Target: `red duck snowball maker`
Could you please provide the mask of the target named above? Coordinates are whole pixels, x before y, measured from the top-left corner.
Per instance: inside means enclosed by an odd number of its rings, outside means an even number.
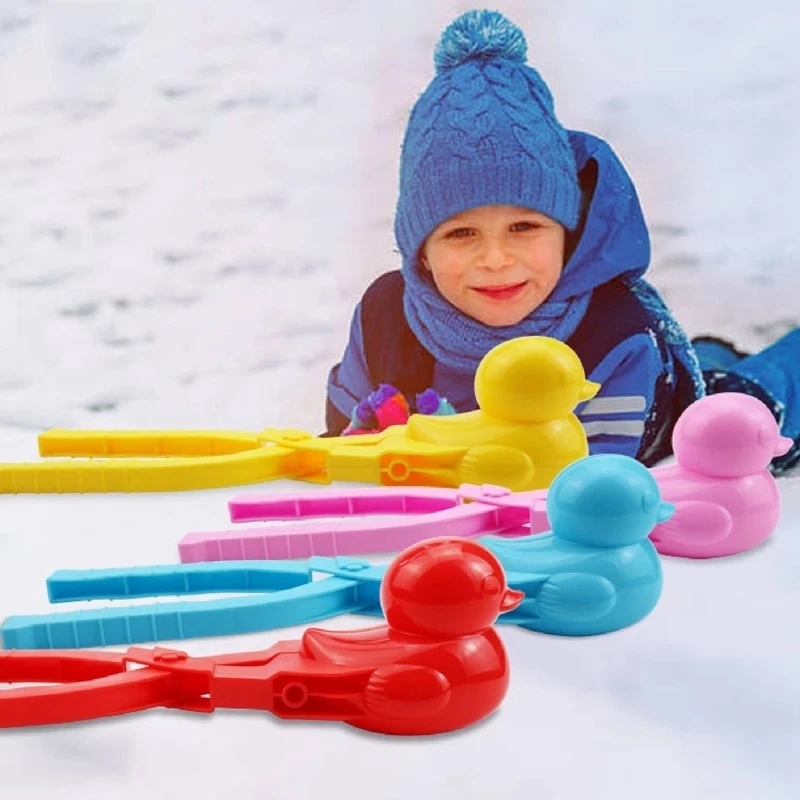
[[[508,657],[501,640],[492,626],[499,614],[517,608],[525,594],[508,588],[500,562],[482,545],[460,538],[437,538],[413,545],[395,559],[381,581],[381,602],[388,624],[352,631],[307,630],[300,640],[282,641],[265,651],[193,658],[181,651],[132,647],[122,654],[105,651],[0,651],[0,682],[57,684],[0,691],[0,728],[75,722],[162,707],[202,712],[225,708],[262,710],[287,719],[340,721],[361,729],[387,734],[416,735],[444,733],[471,725],[493,713],[504,699],[509,685]],[[143,668],[129,670],[130,663]]]

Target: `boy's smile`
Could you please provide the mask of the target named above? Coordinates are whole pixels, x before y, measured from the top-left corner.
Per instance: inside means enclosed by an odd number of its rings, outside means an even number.
[[[510,300],[517,296],[527,285],[528,281],[523,281],[510,284],[497,284],[488,286],[474,287],[474,291],[478,292],[484,297],[495,300]]]
[[[557,284],[563,265],[565,232],[561,224],[538,212],[517,206],[494,205],[474,208],[451,217],[435,229],[427,239],[420,252],[422,266],[430,271],[435,284],[442,296],[463,313],[491,327],[514,326],[543,303]]]

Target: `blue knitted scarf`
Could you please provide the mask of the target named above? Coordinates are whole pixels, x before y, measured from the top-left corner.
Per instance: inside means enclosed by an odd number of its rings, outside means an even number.
[[[559,299],[557,286],[553,295],[527,317],[514,326],[490,327],[463,314],[441,295],[429,276],[416,268],[403,270],[405,282],[404,307],[406,318],[411,329],[425,349],[431,353],[436,361],[457,371],[474,373],[483,357],[495,346],[509,339],[524,336],[539,335],[565,341],[572,335],[586,312],[591,298],[591,290],[570,298]]]

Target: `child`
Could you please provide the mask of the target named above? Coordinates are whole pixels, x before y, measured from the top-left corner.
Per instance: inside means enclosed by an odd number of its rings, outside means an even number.
[[[648,231],[632,180],[609,145],[591,134],[565,130],[555,116],[552,95],[539,73],[526,65],[526,43],[522,32],[498,12],[474,11],[461,15],[444,31],[435,53],[436,76],[412,109],[402,149],[395,229],[403,270],[386,273],[373,282],[356,307],[344,356],[329,374],[326,436],[359,431],[380,404],[399,403],[385,418],[397,422],[397,410],[422,413],[465,412],[477,408],[472,382],[479,362],[493,346],[516,336],[543,335],[565,341],[579,355],[589,379],[602,385],[596,397],[575,409],[586,430],[591,453],[622,453],[650,466],[671,453],[671,429],[686,406],[709,391],[746,391],[768,403],[787,436],[800,439],[800,328],[759,355],[746,356],[724,341],[706,337],[691,344],[655,289],[643,279],[651,257]],[[772,463],[776,472],[800,460],[800,440],[791,451]]]

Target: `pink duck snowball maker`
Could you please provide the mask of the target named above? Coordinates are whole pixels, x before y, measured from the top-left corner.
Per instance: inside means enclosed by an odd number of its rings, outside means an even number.
[[[651,469],[663,499],[676,507],[670,520],[656,525],[649,537],[659,554],[697,559],[729,556],[754,548],[773,534],[780,517],[780,496],[777,483],[767,467],[772,459],[789,451],[793,441],[781,435],[771,412],[762,401],[742,393],[720,393],[698,399],[684,411],[673,430],[672,443],[677,463]],[[399,513],[407,518],[399,522],[348,520],[296,529],[297,536],[287,536],[285,527],[253,529],[252,541],[266,550],[266,538],[277,543],[278,558],[301,557],[291,554],[290,539],[299,543],[304,557],[313,554],[335,555],[386,552],[406,547],[429,535],[429,530],[446,525],[450,535],[494,535],[525,536],[551,530],[546,509],[547,490],[514,493],[500,487],[463,485],[459,491],[424,487],[411,494],[416,511],[406,507],[403,497],[409,491],[384,487],[343,492],[322,491],[325,496],[316,498],[316,513],[294,495],[265,501],[273,508],[265,517],[261,497],[235,499],[230,502],[232,519],[239,521],[290,519],[314,516],[338,516],[343,512],[340,503],[335,511],[329,504],[344,499],[350,507],[347,516]],[[245,557],[246,534],[232,531],[215,534],[190,534],[179,544],[182,562],[206,560],[209,546],[218,554],[212,560]],[[503,527],[495,529],[501,517],[486,517],[487,505],[507,513]],[[390,509],[375,498],[391,499],[394,494],[401,498],[400,506]],[[324,541],[322,549],[312,543],[313,536]],[[223,543],[228,547],[233,556],[222,556]],[[476,501],[462,506],[463,498]]]
[[[792,440],[782,436],[771,412],[761,401],[746,394],[733,392],[710,395],[696,401],[685,410],[674,427],[672,442],[677,464],[653,469],[663,499],[676,504],[676,513],[670,520],[655,527],[650,537],[660,554],[693,558],[711,558],[731,555],[751,549],[766,540],[778,525],[781,503],[777,483],[767,468],[771,460],[786,453],[792,445]]]

